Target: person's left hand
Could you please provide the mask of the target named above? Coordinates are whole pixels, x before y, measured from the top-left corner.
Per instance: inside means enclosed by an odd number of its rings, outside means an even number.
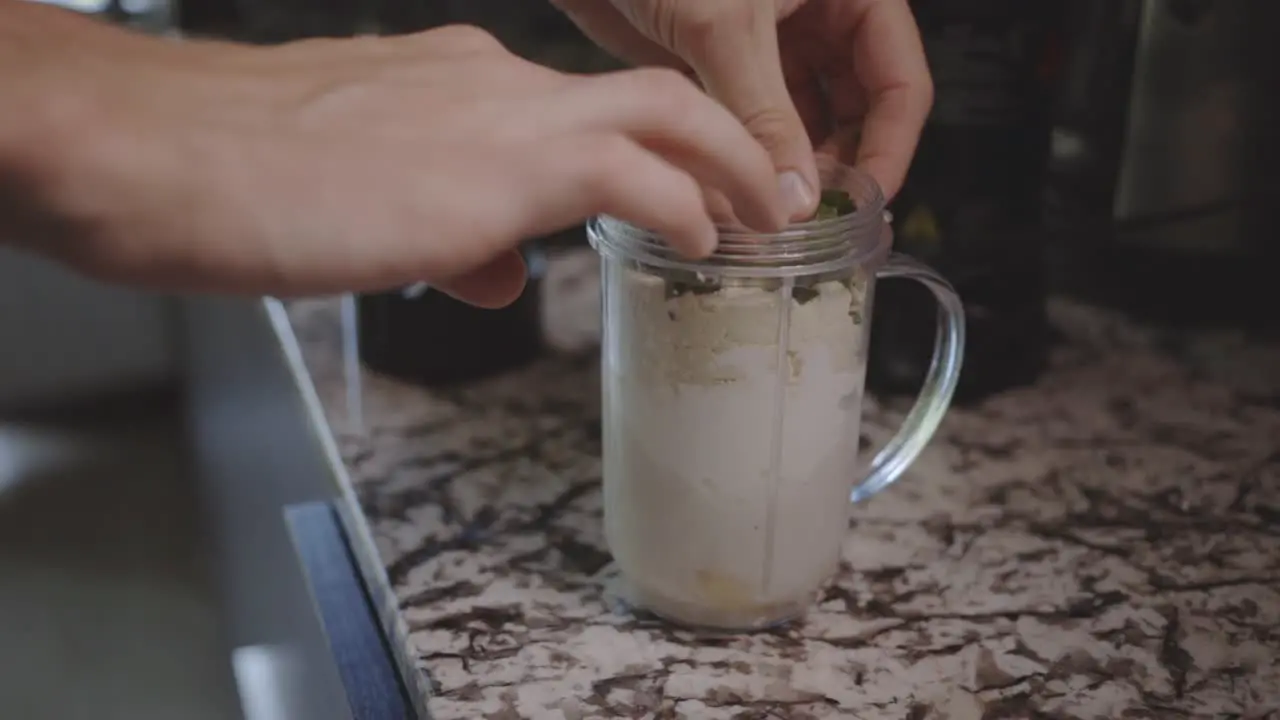
[[[174,43],[128,33],[63,11],[13,0],[0,0],[0,31],[8,21],[22,30],[17,37],[54,37],[58,43],[5,43],[8,33],[0,32],[0,101],[25,106],[22,113],[0,113],[0,234],[96,278],[169,290],[291,295],[378,291],[422,281],[473,304],[498,308],[519,296],[526,275],[518,244],[604,213],[660,233],[671,247],[689,258],[711,254],[718,239],[703,193],[729,197],[738,217],[762,233],[780,230],[787,222],[768,155],[731,113],[674,70],[647,68],[590,76],[564,74],[520,59],[480,28],[455,26],[392,37],[312,40],[257,48],[207,40]],[[33,68],[4,74],[7,50]]]
[[[622,59],[641,65],[666,65],[696,74],[708,92],[732,110],[772,155],[785,196],[789,197],[793,218],[806,217],[816,206],[817,173],[812,156],[814,147],[835,154],[872,174],[890,198],[900,189],[932,101],[932,86],[919,34],[906,0],[552,0],[593,40]]]

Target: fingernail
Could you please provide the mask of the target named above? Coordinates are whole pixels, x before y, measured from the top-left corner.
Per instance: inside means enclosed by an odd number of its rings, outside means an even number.
[[[797,220],[805,218],[812,213],[815,202],[814,191],[801,175],[794,171],[786,171],[779,176],[779,186],[788,216],[788,220]]]

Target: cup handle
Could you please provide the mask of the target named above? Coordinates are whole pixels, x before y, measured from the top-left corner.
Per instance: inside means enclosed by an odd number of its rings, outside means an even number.
[[[930,441],[946,412],[956,389],[962,364],[965,336],[965,315],[960,297],[946,279],[926,265],[906,255],[893,252],[876,274],[876,279],[903,278],[922,283],[933,293],[939,307],[933,357],[919,396],[898,432],[873,458],[866,478],[851,491],[851,502],[860,502],[883,490],[897,480]]]

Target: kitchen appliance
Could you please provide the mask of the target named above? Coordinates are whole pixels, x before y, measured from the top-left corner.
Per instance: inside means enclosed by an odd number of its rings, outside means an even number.
[[[1173,252],[1214,256],[1267,254],[1276,247],[1274,213],[1269,205],[1280,198],[1280,55],[1277,31],[1280,26],[1280,3],[1243,0],[1148,0],[1144,5],[1137,41],[1124,144],[1118,170],[1114,215],[1119,227],[1118,242]]]
[[[1090,0],[1072,4],[1074,33],[1058,110],[1050,169],[1057,240],[1053,249],[1067,290],[1142,313],[1179,321],[1248,321],[1251,309],[1271,305],[1267,264],[1280,257],[1280,228],[1272,208],[1280,201],[1280,45],[1274,38],[1280,23],[1280,3],[1240,0]],[[1213,285],[1214,292],[1188,292]]]

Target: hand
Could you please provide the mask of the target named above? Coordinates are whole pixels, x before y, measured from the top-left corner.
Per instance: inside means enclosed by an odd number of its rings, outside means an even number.
[[[411,36],[311,41],[267,48],[116,37],[110,57],[104,52],[96,76],[45,105],[56,109],[44,113],[68,169],[44,185],[67,230],[57,252],[74,265],[100,277],[154,287],[287,295],[383,289],[422,280],[475,304],[498,307],[516,298],[524,283],[524,266],[515,249],[521,240],[561,229],[603,212],[662,232],[677,249],[693,256],[709,253],[717,239],[700,188],[722,193],[751,225],[776,230],[786,223],[768,155],[734,117],[675,71],[651,69],[591,77],[570,76],[522,61],[477,28],[449,27]]]
[[[734,112],[771,153],[794,220],[810,216],[816,206],[817,173],[812,157],[813,148],[832,153],[872,174],[890,198],[899,190],[932,102],[932,86],[919,35],[906,0],[553,0],[596,42],[627,61],[643,65],[664,65],[695,73],[708,92]]]

